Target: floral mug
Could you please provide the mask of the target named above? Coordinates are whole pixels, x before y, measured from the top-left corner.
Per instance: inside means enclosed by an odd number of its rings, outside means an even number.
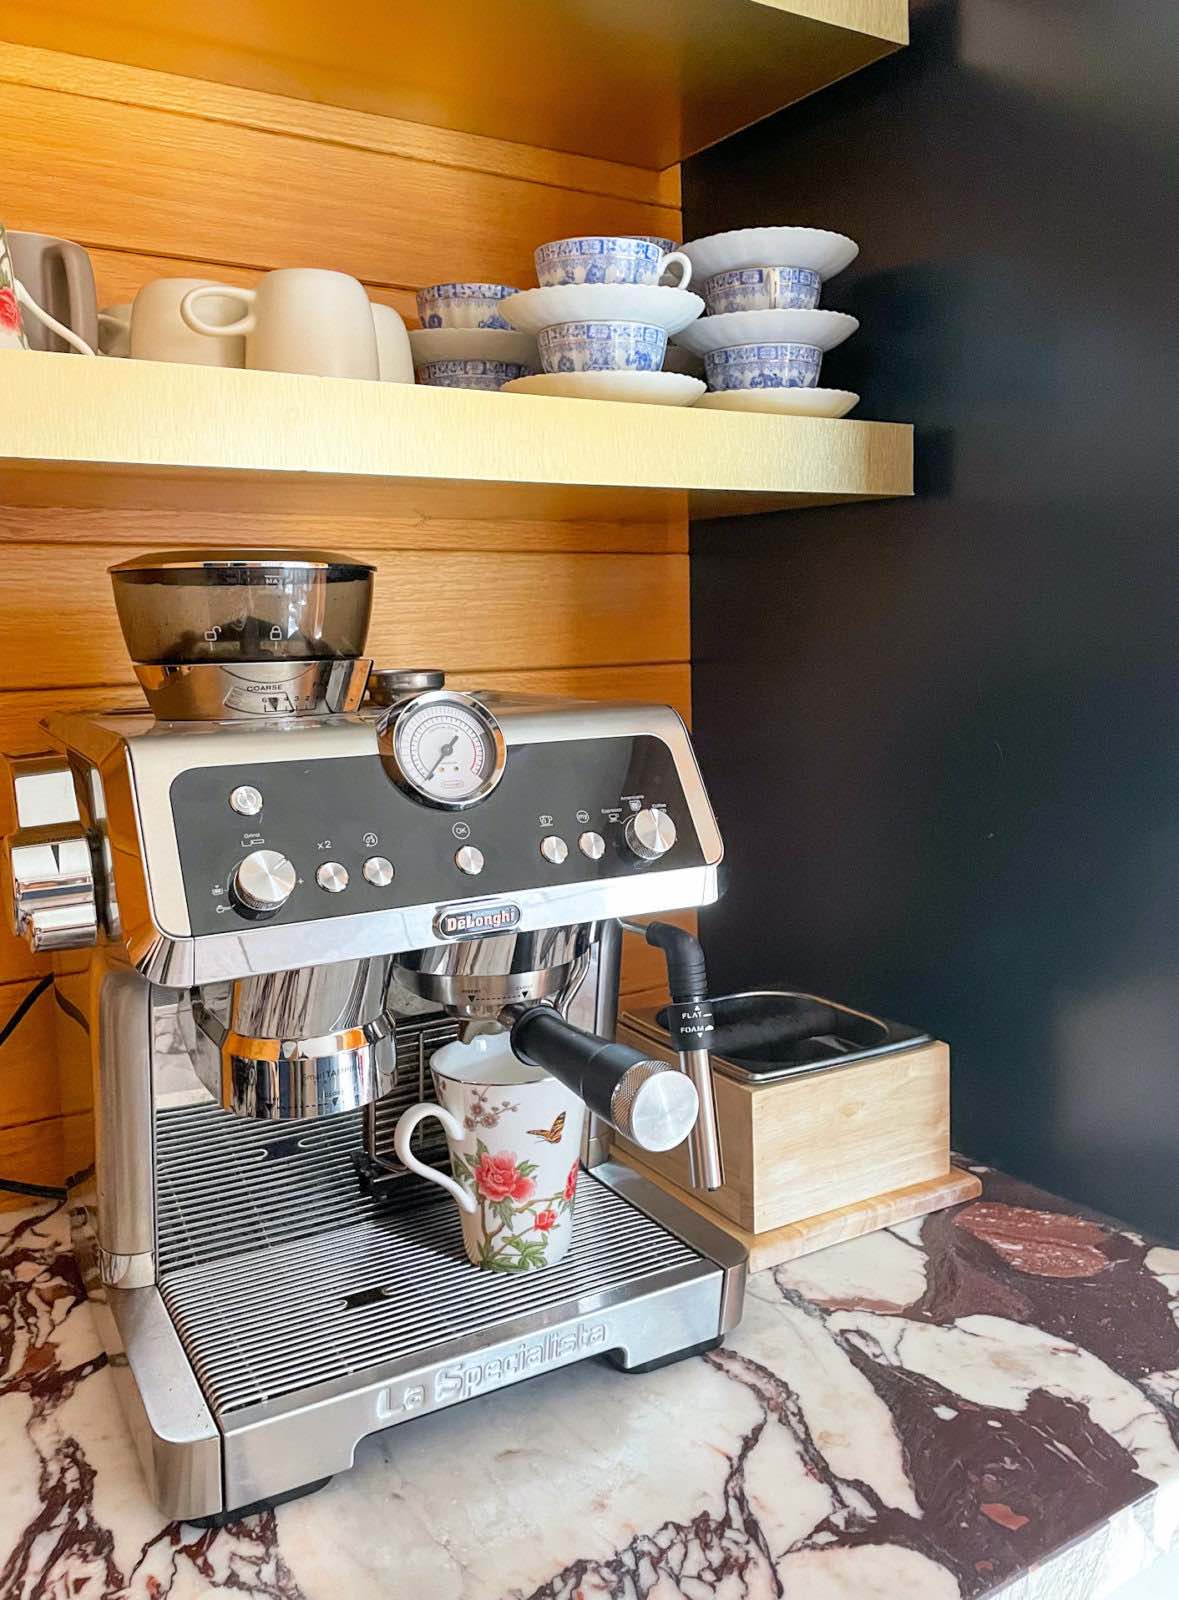
[[[17,296],[15,275],[5,229],[0,225],[0,348],[28,349],[28,341],[25,335]]]
[[[0,349],[11,348],[26,350],[30,347],[22,319],[22,308],[82,355],[95,356],[95,351],[71,329],[67,328],[48,313],[35,301],[16,277],[8,237],[4,227],[0,224]]]
[[[486,1270],[513,1273],[555,1265],[567,1252],[571,1239],[585,1106],[579,1098],[539,1068],[520,1061],[511,1050],[508,1033],[478,1035],[468,1043],[453,1043],[436,1052],[430,1064],[438,1103],[419,1103],[409,1108],[398,1121],[394,1140],[397,1157],[406,1168],[450,1191],[460,1207],[464,1246],[471,1263]],[[426,1118],[437,1118],[446,1132],[453,1178],[422,1162],[409,1149],[413,1130]]]

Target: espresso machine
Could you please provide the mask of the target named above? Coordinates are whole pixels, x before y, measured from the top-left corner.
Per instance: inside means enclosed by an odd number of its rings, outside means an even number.
[[[371,1433],[595,1354],[633,1372],[715,1346],[741,1316],[745,1252],[725,1233],[610,1156],[613,1131],[652,1151],[689,1139],[697,1184],[721,1182],[701,1007],[687,1004],[679,1068],[614,1041],[624,924],[675,952],[676,931],[630,920],[714,900],[722,845],[684,725],[670,708],[455,691],[437,672],[375,671],[364,654],[374,569],[321,552],[231,551],[146,555],[111,569],[120,624],[150,709],[48,718],[53,752],[13,763],[18,828],[8,841],[16,924],[35,949],[53,952],[63,1094],[69,1108],[92,1107],[93,1145],[79,1150],[68,1186],[78,1257],[152,1490],[169,1517],[212,1520],[301,1492],[351,1465],[357,1444]],[[570,1255],[552,1268],[504,1277],[467,1263],[454,1204],[397,1161],[392,1129],[408,1104],[432,1097],[431,1054],[458,1036],[510,1027],[515,1049],[574,1088],[590,1107]],[[415,1136],[418,1159],[446,1168],[446,1143],[433,1123]]]

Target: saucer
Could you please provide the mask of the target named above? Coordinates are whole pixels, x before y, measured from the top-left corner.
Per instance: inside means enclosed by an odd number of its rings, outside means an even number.
[[[825,352],[838,346],[859,328],[858,319],[846,313],[816,309],[808,310],[795,309],[731,312],[705,318],[681,330],[676,336],[677,344],[700,356],[722,349],[744,344],[773,343],[790,343],[814,346]]]
[[[540,363],[535,338],[514,330],[442,328],[440,329],[409,329],[409,337],[415,368],[439,361],[462,360],[485,360],[525,365],[539,369]]]
[[[704,393],[705,385],[701,380],[676,373],[619,370],[540,374],[516,379],[503,385],[503,392],[556,396],[565,398],[607,400],[678,406],[692,405]]]
[[[662,327],[670,334],[679,332],[704,312],[704,299],[690,291],[655,285],[607,284],[578,284],[554,286],[525,290],[501,302],[502,313],[521,332],[536,334],[543,328],[566,322],[627,321]]]
[[[826,230],[803,227],[757,227],[719,233],[683,244],[680,248],[692,263],[693,279],[705,280],[721,272],[740,268],[779,265],[817,270],[825,280],[845,269],[858,255],[860,246],[844,235]]]
[[[859,395],[849,391],[814,387],[724,391],[704,394],[696,403],[698,409],[751,413],[767,413],[832,418],[840,418],[850,412],[859,401]]]

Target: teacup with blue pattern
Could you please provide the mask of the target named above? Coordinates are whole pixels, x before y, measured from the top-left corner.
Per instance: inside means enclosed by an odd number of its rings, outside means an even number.
[[[747,343],[707,353],[705,357],[706,381],[711,392],[776,388],[811,388],[817,386],[823,354],[818,347],[802,344],[801,343]]]
[[[632,321],[574,321],[553,325],[540,331],[538,338],[542,364],[546,373],[556,373],[612,370],[657,372],[661,370],[667,343],[667,333],[664,328]]]
[[[518,292],[514,287],[497,283],[456,281],[429,286],[416,293],[417,310],[422,327],[427,329],[448,328],[492,328],[506,330],[512,326],[502,314],[501,301]]]
[[[813,269],[775,266],[733,269],[711,276],[704,285],[703,293],[709,315],[755,310],[812,309],[819,303],[822,283],[821,274]]]
[[[483,390],[499,390],[504,384],[530,374],[533,369],[523,364],[481,359],[448,359],[423,364],[416,369],[417,382],[422,385]]]
[[[534,254],[538,283],[543,287],[582,284],[619,284],[656,285],[667,268],[680,268],[679,287],[687,287],[691,277],[691,264],[682,253],[662,249],[668,241],[645,237],[611,236],[584,236],[553,241],[538,248]]]

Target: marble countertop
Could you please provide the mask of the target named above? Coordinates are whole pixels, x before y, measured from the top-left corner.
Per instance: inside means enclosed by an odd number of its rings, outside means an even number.
[[[992,1171],[979,1201],[831,1249],[751,1278],[744,1322],[725,1348],[653,1374],[626,1376],[590,1361],[388,1431],[362,1444],[355,1469],[312,1496],[211,1532],[162,1522],[149,1500],[69,1252],[63,1211],[10,1214],[0,1219],[0,1595],[5,1600],[191,1597],[227,1592],[285,1600],[342,1600],[377,1595],[419,1600],[894,1600],[942,1600],[1000,1594],[1021,1600],[1100,1600],[1179,1545],[1179,1254]]]

